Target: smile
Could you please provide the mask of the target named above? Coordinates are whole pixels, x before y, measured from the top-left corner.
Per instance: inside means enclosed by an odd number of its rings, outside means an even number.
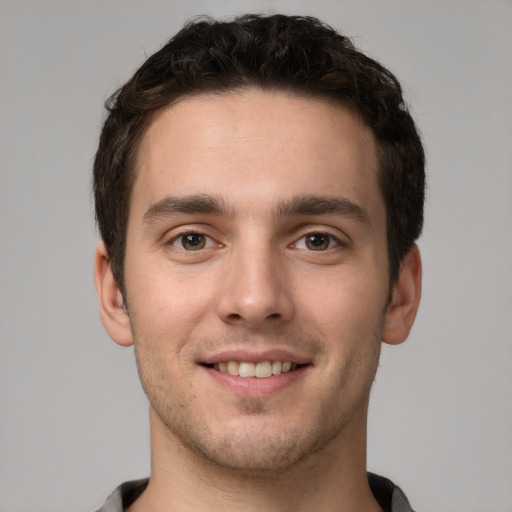
[[[303,379],[313,365],[309,358],[296,355],[287,350],[273,349],[257,354],[239,350],[228,351],[205,358],[199,364],[215,382],[231,392],[243,397],[265,397],[280,391]]]
[[[225,361],[213,364],[212,368],[221,372],[236,376],[247,378],[253,377],[261,379],[269,378],[274,375],[278,375],[295,370],[300,365],[287,361],[262,361],[257,363],[231,360],[232,361]]]

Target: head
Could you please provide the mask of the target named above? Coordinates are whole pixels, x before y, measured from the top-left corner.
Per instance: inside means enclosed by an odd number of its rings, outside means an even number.
[[[425,179],[424,174],[424,153],[416,127],[405,105],[400,85],[391,72],[356,49],[350,40],[314,18],[277,15],[267,17],[248,15],[229,22],[202,19],[188,24],[159,51],[150,57],[128,82],[107,101],[108,117],[104,125],[94,166],[94,187],[97,222],[110,259],[111,268],[122,295],[126,298],[124,267],[127,228],[132,188],[137,174],[136,161],[141,141],[151,123],[161,111],[185,98],[207,93],[219,93],[252,89],[289,92],[305,97],[329,99],[347,107],[371,130],[375,139],[378,162],[377,179],[385,205],[390,285],[396,281],[402,260],[420,234],[422,228]]]
[[[98,219],[103,239],[96,252],[95,275],[103,324],[112,338],[121,345],[134,344],[140,378],[150,402],[153,455],[160,460],[175,449],[228,470],[243,470],[251,474],[296,467],[313,457],[320,464],[340,463],[339,454],[348,466],[364,464],[366,415],[370,390],[378,364],[381,342],[399,343],[406,339],[418,306],[421,286],[421,262],[414,241],[421,227],[423,192],[423,153],[414,125],[404,106],[399,85],[389,72],[354,49],[350,42],[316,20],[279,16],[265,18],[250,16],[228,23],[204,21],[189,25],[147,62],[111,101],[95,165],[95,186]]]

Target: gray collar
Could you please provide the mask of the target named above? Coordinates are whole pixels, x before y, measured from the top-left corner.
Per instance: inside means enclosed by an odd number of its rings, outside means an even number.
[[[371,490],[382,508],[387,512],[414,512],[410,505],[408,500],[401,489],[388,479],[368,472],[368,478]],[[142,479],[123,483],[109,496],[105,504],[96,512],[122,512],[132,504],[144,491],[148,485],[149,479]]]

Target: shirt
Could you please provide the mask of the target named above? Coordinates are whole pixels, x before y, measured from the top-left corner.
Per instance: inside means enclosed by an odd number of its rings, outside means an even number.
[[[387,512],[414,512],[410,505],[408,500],[402,490],[392,482],[386,478],[370,473],[368,473],[369,484],[373,494],[381,507]],[[109,496],[105,504],[96,512],[122,512],[134,502],[144,491],[148,485],[149,479],[133,481],[123,483]]]

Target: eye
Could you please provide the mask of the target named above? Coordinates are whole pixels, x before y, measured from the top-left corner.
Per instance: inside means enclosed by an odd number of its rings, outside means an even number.
[[[188,233],[182,234],[176,237],[171,241],[171,245],[188,251],[197,251],[206,248],[210,247],[214,244],[213,240],[209,237],[200,233],[190,232]]]
[[[325,233],[317,232],[319,233],[310,233],[304,236],[295,243],[295,248],[300,249],[305,249],[313,251],[324,251],[340,245],[339,241],[333,236]]]

